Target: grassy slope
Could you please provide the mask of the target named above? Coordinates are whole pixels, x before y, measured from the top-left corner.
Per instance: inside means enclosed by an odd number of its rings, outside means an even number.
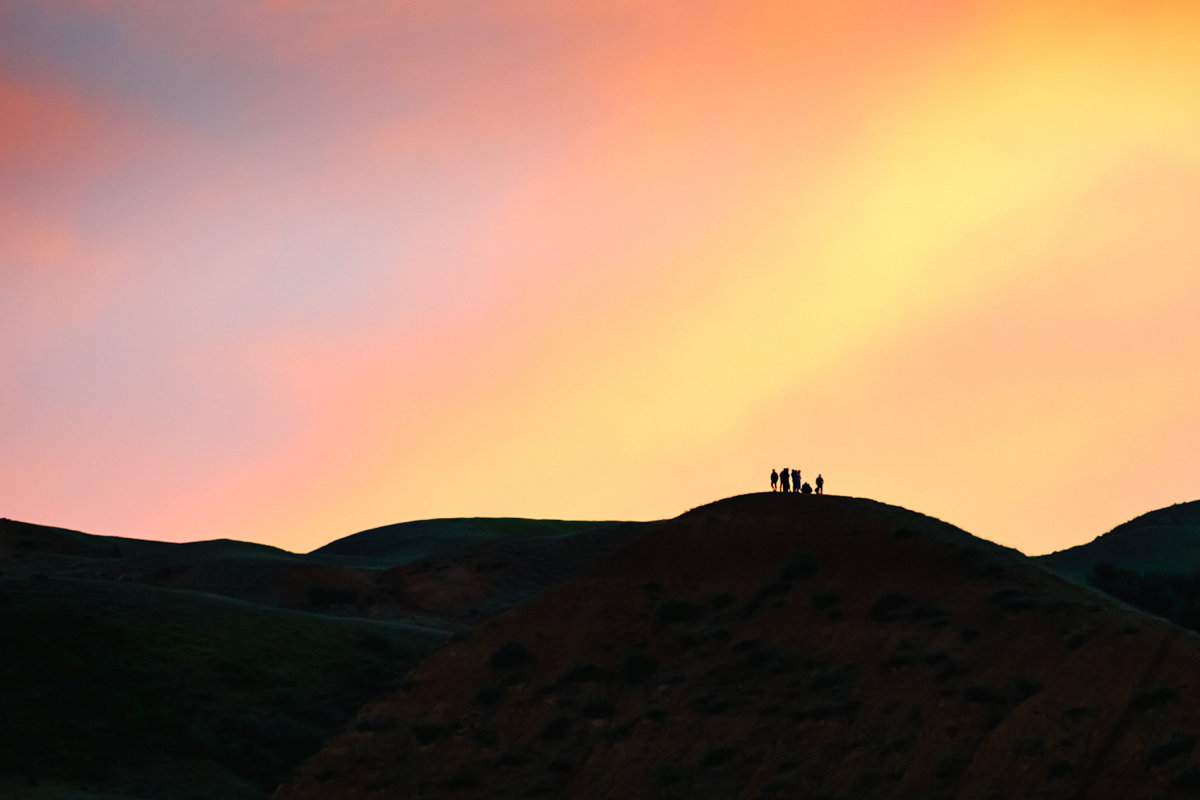
[[[417,627],[282,611],[196,592],[169,591],[141,585],[101,581],[9,578],[0,580],[0,784],[0,795],[57,797],[253,798],[266,795],[289,767],[313,751],[366,700],[397,685],[407,668],[441,641],[442,633]]]

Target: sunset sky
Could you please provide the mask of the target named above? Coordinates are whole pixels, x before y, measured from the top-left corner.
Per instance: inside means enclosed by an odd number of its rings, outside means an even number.
[[[1150,509],[1200,497],[1200,5],[1191,0],[808,2],[557,0],[199,0],[0,0],[0,516],[104,534],[177,541],[230,537],[304,551],[367,527],[429,517],[494,516],[582,519],[661,519],[731,494],[766,490],[772,466],[825,474],[828,491],[903,505],[1033,555],[1082,543]]]

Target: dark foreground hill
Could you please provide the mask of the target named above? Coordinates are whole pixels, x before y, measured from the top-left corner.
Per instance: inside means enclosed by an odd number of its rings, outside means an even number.
[[[615,555],[526,605],[481,625],[465,640],[446,646],[417,666],[399,691],[364,708],[353,724],[276,793],[276,798],[753,798],[1136,798],[1200,796],[1200,759],[1197,754],[1200,648],[1197,637],[1057,577],[1017,553],[979,540],[934,519],[862,499],[768,494],[731,498],[656,525]]]

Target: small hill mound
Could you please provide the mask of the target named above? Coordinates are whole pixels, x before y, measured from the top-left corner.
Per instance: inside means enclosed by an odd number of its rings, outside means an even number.
[[[613,522],[538,520],[511,518],[447,518],[393,524],[360,532],[332,542],[313,551],[311,555],[328,556],[364,560],[374,563],[386,562],[386,566],[416,561],[467,547],[500,540],[553,540],[617,524]]]
[[[731,498],[654,525],[613,556],[514,611],[493,619],[419,664],[400,691],[363,709],[352,725],[274,794],[277,799],[397,797],[738,798],[809,797],[909,798],[922,797],[1032,798],[1169,796],[1200,792],[1200,763],[1197,759],[1200,639],[1048,573],[1025,557],[913,512],[853,498],[766,494]]]
[[[538,524],[513,537],[488,539],[387,570],[378,577],[380,597],[402,599],[408,608],[453,622],[470,625],[540,594],[552,586],[577,575],[616,552],[646,532],[652,525],[645,523],[555,523],[538,532]]]
[[[1085,582],[1090,579],[1098,565],[1105,564],[1143,574],[1180,575],[1193,576],[1200,568],[1200,500],[1155,510],[1129,521],[1085,544],[1039,557],[1039,561],[1048,568]]]

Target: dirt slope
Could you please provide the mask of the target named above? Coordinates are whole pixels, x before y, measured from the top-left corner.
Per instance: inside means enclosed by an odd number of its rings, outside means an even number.
[[[730,498],[662,523],[583,575],[477,628],[469,638],[443,648],[414,669],[404,689],[364,709],[352,726],[275,793],[278,799],[387,797],[750,798],[1135,798],[1200,796],[1200,761],[1197,757],[1200,639],[1051,575],[1025,557],[913,512],[859,499],[767,494]]]

